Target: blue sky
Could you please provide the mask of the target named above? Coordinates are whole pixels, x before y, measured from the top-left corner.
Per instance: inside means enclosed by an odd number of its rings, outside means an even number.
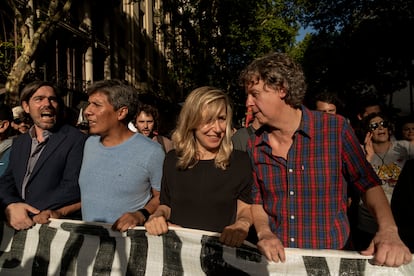
[[[299,41],[303,40],[303,38],[304,38],[306,34],[312,32],[312,28],[308,27],[309,28],[304,28],[302,27],[299,31],[298,36],[297,34],[296,40]]]

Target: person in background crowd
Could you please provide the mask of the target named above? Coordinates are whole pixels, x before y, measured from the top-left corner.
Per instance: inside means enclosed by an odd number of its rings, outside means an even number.
[[[362,125],[366,131],[366,136],[364,146],[366,158],[372,166],[382,182],[381,186],[390,202],[394,188],[405,162],[410,159],[414,158],[414,145],[407,141],[403,140],[391,140],[391,136],[393,132],[393,125],[387,116],[382,113],[371,113],[362,120]],[[378,226],[366,206],[361,201],[359,205],[358,218],[358,230],[354,238],[357,246],[357,250],[368,246],[375,234],[378,230]]]
[[[231,137],[232,133],[232,110],[229,99],[223,91],[213,87],[201,87],[192,91],[188,96],[183,106],[179,116],[177,127],[172,136],[175,148],[167,154],[164,165],[161,189],[160,206],[144,225],[150,235],[159,235],[167,232],[170,223],[184,227],[217,232],[221,232],[220,241],[229,246],[240,246],[247,236],[252,222],[250,206],[252,177],[251,167],[247,153],[232,149]]]
[[[47,223],[50,218],[65,218],[80,219],[80,194],[78,182],[79,173],[86,136],[74,127],[62,123],[62,113],[63,103],[57,88],[50,83],[42,81],[35,81],[25,86],[21,93],[21,104],[25,112],[29,114],[34,124],[26,133],[17,136],[13,142],[10,154],[9,166],[0,178],[0,203],[9,224],[16,230],[28,229],[36,223]]]
[[[79,111],[77,120],[75,126],[81,131],[86,134],[89,134],[89,127],[88,122],[84,115],[84,109],[82,106]]]
[[[11,125],[13,118],[12,110],[9,106],[5,104],[1,104],[0,107],[0,176],[3,174],[8,165],[9,161],[10,150],[12,143],[12,129]]]
[[[324,91],[323,91],[316,94],[313,99],[313,106],[310,108],[318,111],[325,112],[331,114],[338,114],[345,115],[341,113],[344,111],[343,110],[343,104],[341,100],[339,99],[338,95],[332,92]]]
[[[12,120],[11,125],[15,130],[16,134],[19,134],[26,133],[29,129],[33,123],[32,122],[30,116],[27,115],[21,106],[16,106],[12,108],[13,118],[13,122]]]
[[[366,136],[366,129],[362,122],[364,118],[370,114],[379,112],[386,113],[386,109],[383,102],[378,99],[377,97],[372,95],[372,90],[371,93],[366,95],[361,96],[355,103],[351,103],[351,107],[355,106],[356,110],[354,116],[351,116],[351,124],[358,139],[361,145],[364,145]],[[354,189],[350,185],[349,190],[350,195],[349,208],[353,243],[355,247],[359,249],[365,246],[358,238],[361,237],[361,233],[358,227],[358,219],[361,199],[358,191]],[[390,136],[390,140],[395,140],[394,134]]]
[[[157,129],[159,125],[159,113],[157,108],[151,105],[147,104],[143,104],[138,107],[137,117],[136,115],[134,127],[132,129],[130,125],[131,130],[138,132],[147,137],[161,144],[163,148],[166,153],[170,151],[173,147],[172,143],[170,139],[164,136],[158,134]]]
[[[394,189],[391,200],[391,206],[398,228],[401,238],[404,242],[409,248],[412,253],[414,253],[414,211],[413,213],[414,205],[414,159],[409,159],[404,165]]]
[[[398,122],[399,129],[398,134],[399,134],[397,138],[399,138],[402,140],[406,140],[412,143],[414,143],[414,115],[409,115],[400,119]]]
[[[372,212],[380,227],[369,247],[360,253],[364,255],[374,255],[372,262],[377,265],[398,266],[411,262],[412,258],[411,253],[401,240],[387,199],[380,185],[380,180],[366,158],[352,128],[343,116],[328,116],[321,112],[309,110],[302,104],[306,90],[305,78],[301,67],[285,53],[270,53],[251,62],[241,74],[240,80],[247,94],[247,105],[251,107],[255,116],[263,126],[255,134],[254,139],[250,139],[247,149],[252,160],[254,180],[252,213],[258,239],[257,248],[271,261],[277,262],[286,260],[284,247],[322,249],[346,249],[349,241],[349,223],[347,217],[347,185],[353,185],[362,193],[365,202]]]
[[[83,160],[79,180],[79,184],[81,189],[82,213],[83,220],[111,223],[114,230],[125,231],[130,228],[143,224],[159,205],[159,195],[163,163],[165,154],[160,145],[151,141],[140,134],[132,132],[128,127],[128,123],[134,118],[139,101],[137,92],[132,86],[125,84],[118,80],[104,80],[93,83],[88,89],[88,104],[84,111],[84,115],[88,121],[90,135],[85,144]]]
[[[253,120],[246,129],[246,127],[239,128],[236,132],[235,131],[232,137],[232,141],[234,149],[240,150],[242,151],[246,151],[246,148],[249,137],[255,133],[260,127],[260,124],[256,118],[253,118]]]
[[[351,123],[358,138],[360,142],[360,144],[364,144],[365,136],[365,130],[362,124],[363,119],[370,114],[375,113],[380,113],[378,112],[386,113],[385,107],[381,101],[374,96],[366,95],[367,96],[362,96],[356,104],[356,114],[350,119],[352,119]]]
[[[361,121],[367,116],[370,114],[374,113],[385,112],[383,106],[383,104],[376,98],[367,96],[362,98],[357,106],[358,106],[357,114],[357,118]]]
[[[394,128],[393,124],[387,115],[383,113],[371,113],[363,119],[362,124],[366,134],[364,142],[364,146],[366,157],[383,183],[391,187],[394,187],[403,166],[408,159],[414,158],[414,146],[409,141],[403,140],[392,140],[391,138]],[[389,200],[391,197],[392,191],[388,194]]]

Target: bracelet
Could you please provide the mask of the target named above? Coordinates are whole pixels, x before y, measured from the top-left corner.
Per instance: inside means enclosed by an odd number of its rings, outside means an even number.
[[[147,209],[143,208],[138,210],[138,211],[142,213],[145,218],[145,221],[147,221],[150,215],[150,213]]]

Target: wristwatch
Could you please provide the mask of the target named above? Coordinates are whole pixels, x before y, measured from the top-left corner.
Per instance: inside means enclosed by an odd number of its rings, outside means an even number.
[[[142,213],[145,218],[145,221],[143,222],[147,221],[150,215],[150,213],[147,209],[144,208],[137,210]]]

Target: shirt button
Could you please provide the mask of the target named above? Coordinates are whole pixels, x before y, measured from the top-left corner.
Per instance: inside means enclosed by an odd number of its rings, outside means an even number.
[[[290,219],[294,220],[296,218],[294,217],[296,216],[292,215],[291,214]]]
[[[291,243],[292,242],[295,242],[295,238],[290,238]]]
[[[288,172],[291,173],[293,172],[293,169],[288,169]]]
[[[290,191],[289,194],[293,196],[295,193],[294,191]]]

